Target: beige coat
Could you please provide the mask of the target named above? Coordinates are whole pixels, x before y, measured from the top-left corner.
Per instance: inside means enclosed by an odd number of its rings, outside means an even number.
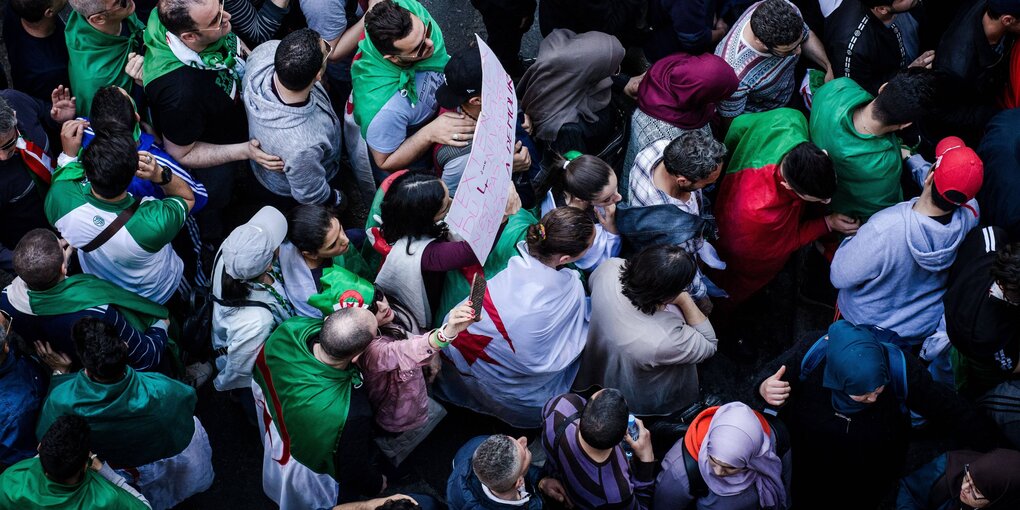
[[[673,305],[650,316],[641,313],[623,294],[619,276],[624,260],[612,257],[601,264],[590,276],[592,309],[588,342],[574,387],[581,390],[595,384],[619,389],[625,396],[633,415],[665,415],[684,408],[698,398],[699,387],[696,365],[716,353],[717,341],[712,324],[707,320],[695,326],[688,325],[682,314]]]

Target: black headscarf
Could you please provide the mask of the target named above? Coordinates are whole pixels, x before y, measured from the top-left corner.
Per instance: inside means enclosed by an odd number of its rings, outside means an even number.
[[[948,452],[945,474],[938,480],[933,488],[930,501],[935,505],[949,501],[960,503],[960,493],[965,474],[964,467],[968,465],[975,487],[991,503],[983,509],[992,510],[1015,509],[1020,507],[1020,452],[1006,449],[996,449],[984,454],[967,450]]]

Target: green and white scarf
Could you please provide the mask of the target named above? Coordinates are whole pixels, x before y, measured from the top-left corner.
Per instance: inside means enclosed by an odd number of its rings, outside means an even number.
[[[147,51],[143,68],[145,85],[179,68],[186,66],[198,69],[218,72],[216,83],[232,98],[237,97],[245,70],[245,62],[240,55],[241,42],[234,33],[229,33],[199,53],[187,47],[176,35],[169,32],[161,22],[159,16],[153,15],[149,19],[144,38]]]

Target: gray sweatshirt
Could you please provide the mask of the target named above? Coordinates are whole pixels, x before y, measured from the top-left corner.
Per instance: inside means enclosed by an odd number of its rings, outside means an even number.
[[[285,163],[284,173],[269,171],[254,161],[250,162],[255,176],[264,187],[277,195],[291,196],[301,204],[320,204],[333,199],[333,194],[328,182],[339,170],[341,144],[340,122],[321,83],[316,83],[306,104],[299,106],[286,106],[273,91],[275,53],[280,41],[274,40],[259,45],[249,56],[243,83],[243,99],[247,115],[250,136],[259,140],[263,151],[280,157]]]

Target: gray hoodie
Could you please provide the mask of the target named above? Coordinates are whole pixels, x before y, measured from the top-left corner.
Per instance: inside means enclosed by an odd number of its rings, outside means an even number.
[[[248,120],[250,136],[259,140],[264,151],[280,157],[285,163],[284,173],[272,172],[251,160],[251,166],[255,176],[266,189],[281,196],[291,196],[301,204],[321,204],[334,197],[328,182],[339,170],[341,144],[340,122],[321,83],[316,83],[312,89],[308,102],[301,106],[287,106],[277,97],[272,88],[275,73],[274,60],[279,41],[273,40],[262,44],[253,51],[247,61],[247,67],[243,82],[243,98]]]

